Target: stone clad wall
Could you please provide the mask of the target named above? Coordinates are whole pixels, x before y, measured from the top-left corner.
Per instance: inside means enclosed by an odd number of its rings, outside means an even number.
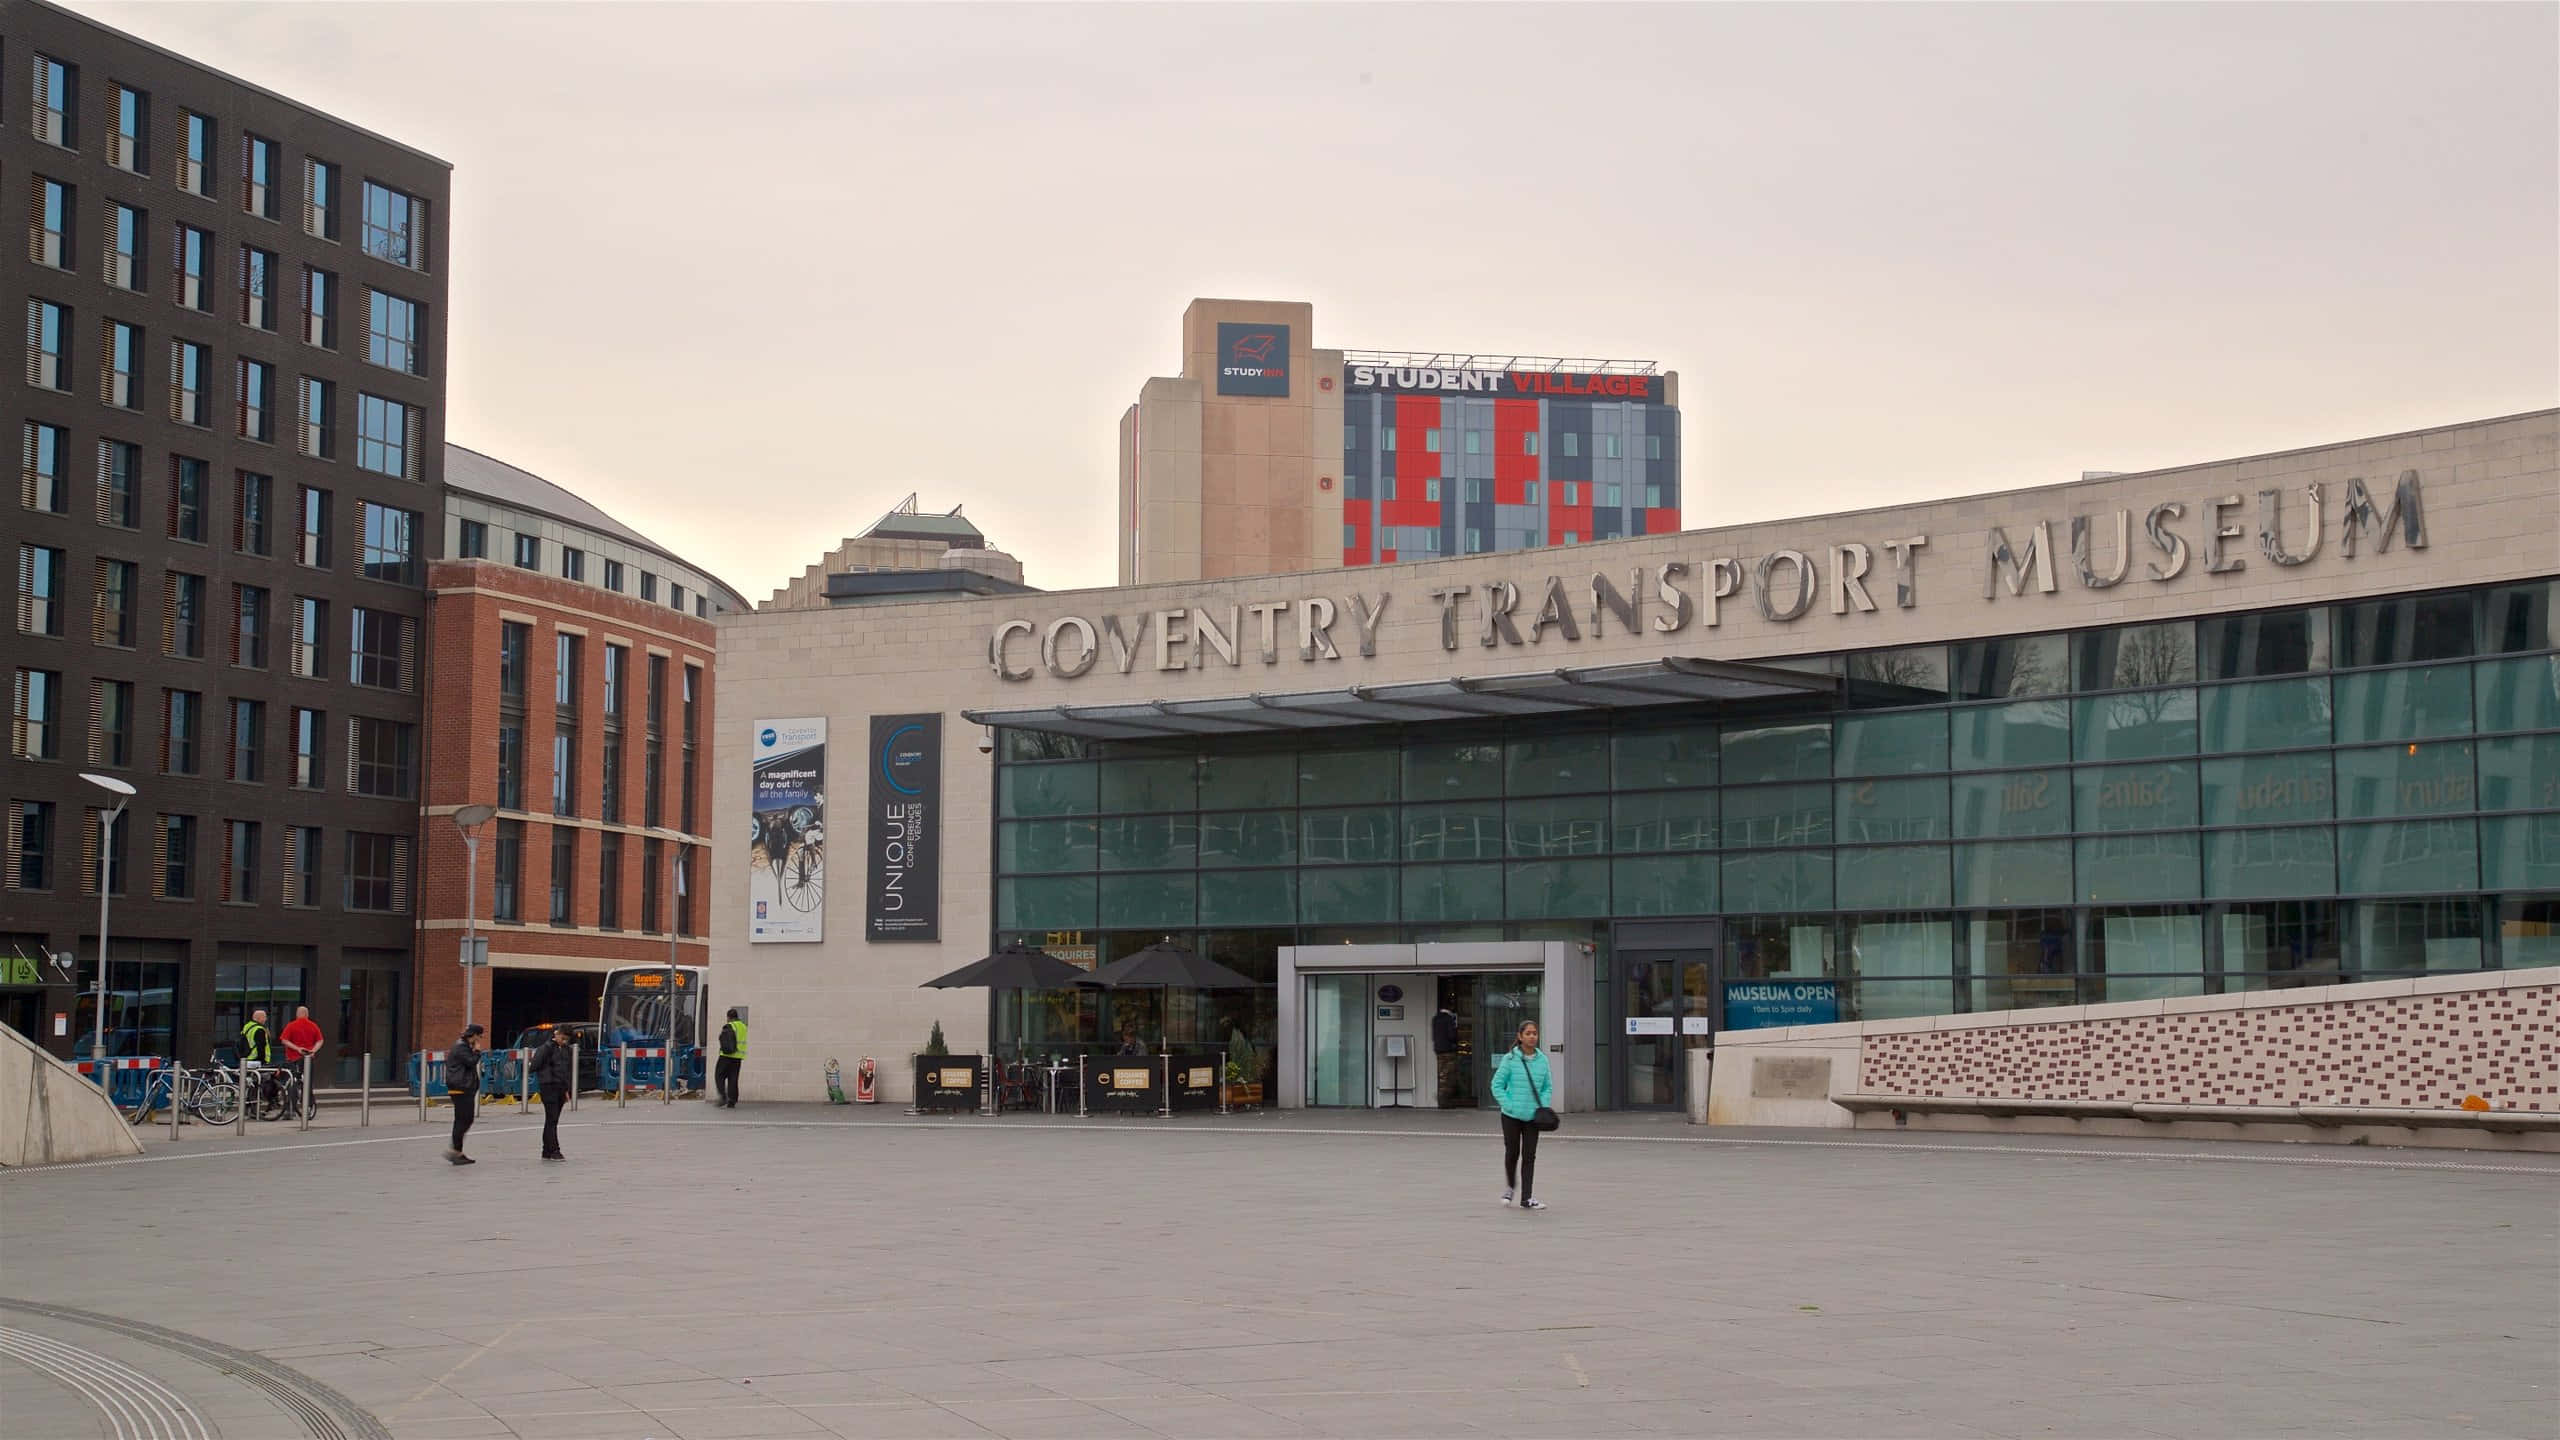
[[[2155,1002],[2156,1013],[2097,1017],[2076,1012],[2008,1011],[1993,1024],[1863,1035],[1858,1088],[1869,1093],[2227,1105],[2356,1105],[2450,1109],[2475,1093],[2499,1110],[2560,1111],[2560,970],[2542,969]]]

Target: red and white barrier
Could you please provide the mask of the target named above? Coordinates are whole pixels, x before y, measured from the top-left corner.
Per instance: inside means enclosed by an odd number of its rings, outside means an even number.
[[[153,1070],[164,1068],[166,1061],[161,1057],[134,1057],[130,1058],[113,1058],[103,1061],[77,1061],[77,1069],[84,1074],[95,1074],[96,1067],[101,1064],[112,1070],[124,1071],[139,1070]]]

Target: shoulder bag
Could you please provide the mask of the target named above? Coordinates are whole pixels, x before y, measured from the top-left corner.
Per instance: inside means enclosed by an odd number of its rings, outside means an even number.
[[[1555,1111],[1546,1104],[1544,1095],[1539,1093],[1534,1075],[1521,1057],[1521,1052],[1515,1047],[1511,1053],[1513,1059],[1519,1063],[1525,1080],[1531,1084],[1533,1097],[1540,1101],[1533,1113],[1530,1122],[1535,1129],[1541,1132],[1552,1132],[1560,1129],[1560,1118]]]

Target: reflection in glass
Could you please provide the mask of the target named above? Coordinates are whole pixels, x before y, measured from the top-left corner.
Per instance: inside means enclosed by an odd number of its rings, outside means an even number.
[[[2394,973],[2479,970],[2486,964],[2487,954],[2480,904],[2470,898],[2416,901],[2359,901],[2352,907],[2353,949],[2358,971],[2368,977]]]
[[[2334,901],[2287,901],[2227,907],[2220,917],[2224,992],[2335,983],[2342,972],[2339,909]]]

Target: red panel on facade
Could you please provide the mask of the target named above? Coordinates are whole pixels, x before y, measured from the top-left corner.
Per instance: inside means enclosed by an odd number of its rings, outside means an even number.
[[[1393,495],[1382,497],[1379,512],[1380,525],[1438,528],[1441,520],[1441,503],[1429,498],[1429,482],[1441,476],[1443,457],[1429,449],[1428,434],[1441,425],[1442,405],[1436,396],[1397,396],[1393,409],[1396,440]],[[1382,550],[1382,563],[1390,556]]]
[[[1525,453],[1525,437],[1540,433],[1540,401],[1533,399],[1496,399],[1495,404],[1495,503],[1515,505],[1526,504],[1526,483],[1539,479],[1540,457]]]
[[[1371,520],[1371,501],[1346,498],[1343,502],[1343,520],[1350,533],[1344,552],[1344,564],[1349,565],[1364,565],[1369,563],[1373,539]]]
[[[1673,508],[1655,508],[1644,510],[1645,534],[1650,535],[1676,533],[1681,527],[1680,511]]]

